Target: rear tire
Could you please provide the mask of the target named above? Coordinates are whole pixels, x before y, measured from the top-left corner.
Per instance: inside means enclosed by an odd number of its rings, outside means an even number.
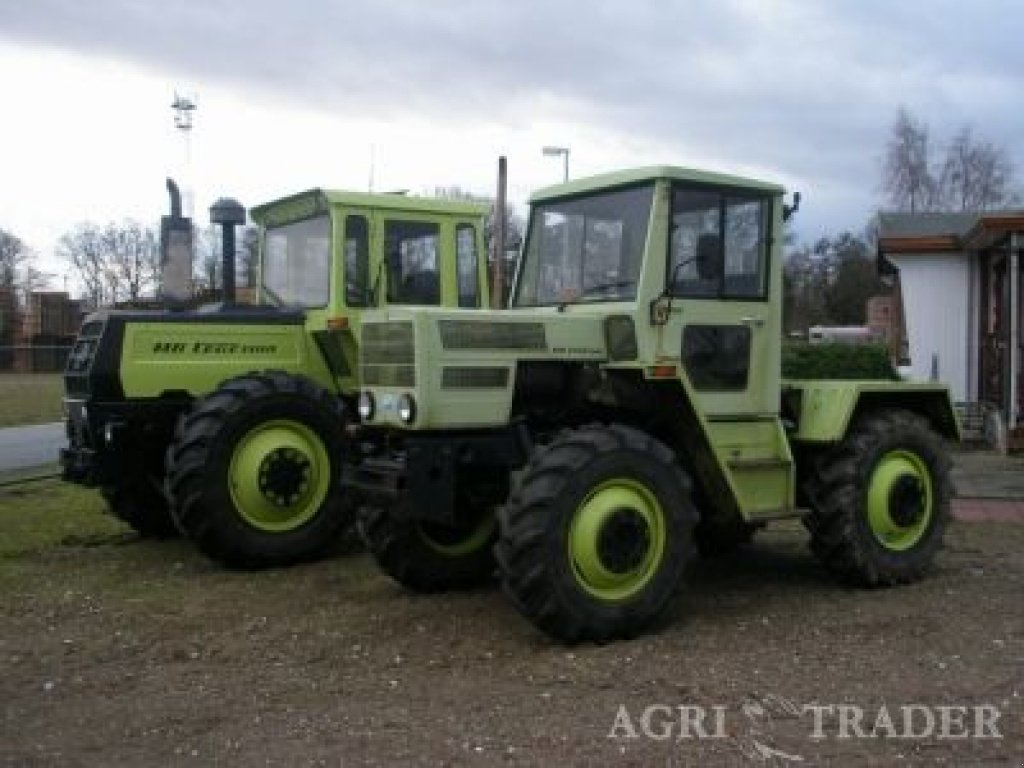
[[[275,371],[243,375],[224,382],[215,392],[197,401],[179,423],[166,456],[168,492],[173,501],[172,512],[181,530],[208,556],[230,567],[257,568],[284,566],[317,558],[336,540],[341,530],[352,522],[350,509],[341,491],[341,462],[345,452],[345,411],[341,400],[306,377]]]
[[[504,588],[520,611],[549,635],[568,643],[586,640],[602,642],[636,635],[659,616],[678,587],[684,568],[693,556],[693,525],[697,516],[690,500],[690,481],[667,446],[641,431],[622,425],[592,425],[563,433],[531,459],[499,517],[501,533],[496,550]]]
[[[938,436],[932,431],[924,418],[904,410],[888,409],[866,414],[855,424],[843,441],[814,461],[805,489],[812,513],[804,520],[811,534],[811,547],[816,556],[842,580],[866,586],[885,586],[916,581],[930,568],[939,549],[950,517],[950,460]]]
[[[398,583],[411,590],[426,593],[473,588],[493,581],[496,566],[492,550],[498,528],[492,510],[484,509],[465,526],[450,527],[409,519],[386,509],[366,509],[360,517],[360,529],[365,543],[380,568]]]
[[[112,515],[132,528],[143,538],[164,539],[177,537],[180,533],[170,512],[169,505],[156,480],[148,476],[137,480],[125,482],[121,484],[101,487],[101,492]]]

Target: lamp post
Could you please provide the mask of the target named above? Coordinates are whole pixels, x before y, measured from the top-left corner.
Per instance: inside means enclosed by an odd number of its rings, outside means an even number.
[[[545,146],[542,150],[543,155],[547,157],[556,157],[561,156],[563,160],[563,181],[566,182],[569,180],[569,153],[570,151],[568,147],[552,146]]]

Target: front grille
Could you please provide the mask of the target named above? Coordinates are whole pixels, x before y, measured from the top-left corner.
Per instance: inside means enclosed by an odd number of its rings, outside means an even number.
[[[368,386],[412,387],[416,384],[415,370],[415,352],[413,323],[405,321],[392,321],[377,323],[365,323],[362,327],[360,356],[363,385]]]
[[[465,367],[447,366],[442,371],[442,388],[449,389],[473,389],[504,388],[508,385],[509,373],[508,367]]]

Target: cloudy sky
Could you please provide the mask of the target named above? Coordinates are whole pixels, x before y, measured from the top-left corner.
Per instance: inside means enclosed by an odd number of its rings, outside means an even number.
[[[250,205],[313,186],[367,189],[425,191],[450,184],[493,195],[496,157],[508,155],[512,198],[522,202],[533,188],[560,180],[560,162],[540,155],[543,144],[569,146],[572,176],[642,164],[667,163],[737,172],[783,183],[805,194],[797,232],[803,240],[844,228],[859,229],[879,203],[879,166],[888,129],[901,104],[929,124],[936,145],[965,122],[1009,150],[1018,169],[1024,169],[1024,109],[1024,8],[1018,0],[679,0],[643,3],[638,0],[309,0],[291,3],[262,0],[0,0],[0,226],[24,238],[56,273],[62,267],[49,259],[58,235],[80,220],[155,219],[166,210],[165,175],[185,176],[185,146],[169,106],[176,89],[198,97],[189,167],[197,219],[205,221],[210,200],[227,193]]]

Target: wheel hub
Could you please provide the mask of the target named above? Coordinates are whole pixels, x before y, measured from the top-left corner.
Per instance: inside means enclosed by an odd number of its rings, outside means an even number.
[[[597,542],[597,552],[602,564],[611,572],[617,574],[629,573],[641,565],[648,553],[650,546],[650,531],[647,521],[634,509],[622,507],[614,510],[600,529]]]
[[[268,454],[261,463],[259,473],[259,488],[264,497],[277,507],[286,507],[295,504],[308,487],[311,463],[308,457],[291,447],[280,447]]]
[[[925,514],[924,495],[924,486],[920,479],[911,475],[902,475],[893,482],[888,495],[888,503],[890,516],[893,522],[902,527],[909,527],[919,522]]]

